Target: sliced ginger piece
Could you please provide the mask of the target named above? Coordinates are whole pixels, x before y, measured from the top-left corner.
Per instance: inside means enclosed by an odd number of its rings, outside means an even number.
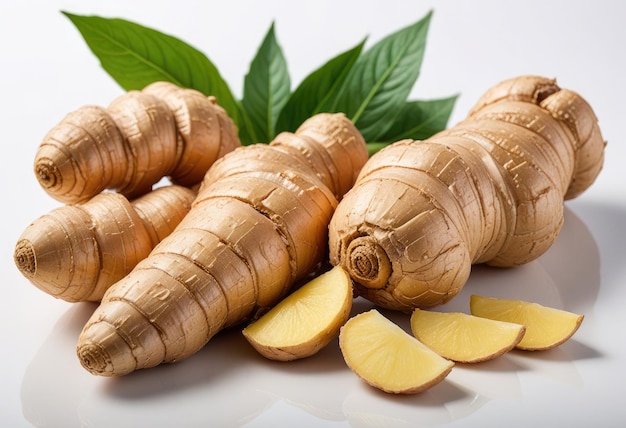
[[[452,369],[455,363],[442,357],[398,326],[375,309],[373,309],[350,318],[340,331],[339,342],[345,361],[349,368],[370,385],[388,393],[405,394],[421,392],[435,385],[444,379]]]
[[[483,318],[459,312],[440,312],[415,309],[410,318],[411,329],[416,338],[443,357],[456,362],[467,363],[476,363],[496,358],[513,349],[523,338],[526,328],[520,324]]]
[[[341,327],[348,319],[352,305],[352,283],[343,268],[337,266],[311,280],[285,298],[261,317],[243,329],[243,334],[250,344],[262,355],[269,359],[283,361],[288,361],[307,357],[316,353],[338,335]]]
[[[519,349],[526,350],[545,350],[554,348],[565,342],[577,331],[583,320],[584,316],[563,310],[545,306],[535,303],[518,300],[494,298],[476,295],[472,295],[470,299],[470,310],[473,315],[493,319],[521,324],[526,327],[526,331],[521,341],[515,346]]]

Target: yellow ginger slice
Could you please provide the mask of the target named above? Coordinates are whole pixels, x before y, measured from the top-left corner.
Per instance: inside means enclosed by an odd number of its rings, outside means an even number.
[[[352,283],[346,272],[339,266],[314,278],[285,298],[261,317],[243,329],[243,334],[250,344],[262,355],[269,359],[283,361],[287,361],[304,358],[315,354],[337,336],[341,327],[348,319],[352,305]]]
[[[388,393],[405,394],[421,392],[435,385],[444,379],[452,369],[455,363],[442,357],[398,326],[375,309],[371,309],[349,319],[340,331],[339,342],[345,361],[349,368],[370,385]]]
[[[488,297],[476,295],[472,295],[470,299],[470,310],[473,315],[493,319],[521,324],[526,327],[526,331],[521,341],[515,346],[519,349],[526,350],[547,350],[558,346],[566,341],[577,331],[583,320],[584,316],[563,310],[540,305],[536,303],[517,300]]]
[[[416,338],[443,357],[453,361],[464,363],[476,363],[496,358],[513,349],[523,338],[526,328],[520,324],[483,318],[459,312],[440,312],[415,309],[410,318],[411,329]]]

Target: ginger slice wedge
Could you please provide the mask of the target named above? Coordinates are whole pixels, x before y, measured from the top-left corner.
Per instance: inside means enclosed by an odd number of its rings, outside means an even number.
[[[385,392],[399,394],[419,393],[442,381],[452,369],[455,363],[442,357],[380,313],[374,308],[349,319],[340,331],[339,342],[344,359],[349,368],[368,384]]]
[[[521,341],[515,347],[519,349],[531,351],[536,350],[546,350],[554,348],[565,342],[577,331],[585,316],[563,310],[545,306],[536,303],[519,300],[488,297],[473,294],[470,298],[470,310],[473,315],[493,319],[521,324],[526,327],[526,331]]]
[[[316,353],[338,336],[341,327],[349,317],[352,305],[352,283],[343,268],[337,266],[309,281],[289,295],[258,319],[243,329],[243,335],[260,354],[271,360],[288,361],[304,358]]]
[[[494,359],[513,349],[523,338],[526,328],[520,324],[483,318],[459,312],[440,312],[415,309],[412,314],[410,320],[411,329],[415,337],[443,357],[456,362],[467,363],[475,363]]]

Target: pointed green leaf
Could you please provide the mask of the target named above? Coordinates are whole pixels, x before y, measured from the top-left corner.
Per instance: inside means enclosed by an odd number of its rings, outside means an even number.
[[[270,28],[251,63],[249,71],[244,80],[242,105],[251,123],[251,136],[258,142],[270,142],[275,135],[275,127],[279,113],[287,101],[291,92],[289,75],[286,61],[281,48],[276,39],[273,22]]]
[[[201,52],[181,40],[153,29],[123,19],[94,16],[83,16],[62,12],[78,29],[88,46],[99,60],[104,70],[125,90],[140,89],[155,81],[169,81],[183,87],[193,88],[207,95],[214,95],[220,104],[238,124],[239,112],[237,103],[228,86],[211,61]]]
[[[375,141],[388,130],[396,116],[406,101],[419,75],[425,49],[427,33],[432,12],[414,24],[399,30],[382,39],[363,54],[356,63],[333,110],[343,112],[352,119],[367,141]]]
[[[361,53],[365,40],[356,46],[334,57],[308,75],[293,92],[279,115],[276,126],[278,131],[295,131],[300,124],[311,116],[324,111],[329,111],[334,103],[339,91],[349,72]]]
[[[447,98],[423,101],[410,101],[404,104],[394,121],[390,129],[378,139],[380,141],[389,143],[403,139],[408,139],[423,140],[446,128],[451,114],[458,97],[453,96]]]

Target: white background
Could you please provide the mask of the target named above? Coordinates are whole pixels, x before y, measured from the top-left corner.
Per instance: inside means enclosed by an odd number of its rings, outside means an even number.
[[[127,1],[4,1],[0,7],[0,123],[2,207],[0,269],[2,293],[0,313],[0,427],[223,426],[430,426],[479,427],[521,426],[614,427],[626,422],[624,399],[626,344],[624,339],[626,288],[626,200],[624,190],[626,151],[624,147],[626,10],[621,1],[452,1],[241,1]],[[411,98],[436,98],[461,93],[450,124],[459,121],[485,89],[503,79],[527,73],[556,77],[561,86],[579,91],[594,107],[607,143],[605,167],[593,188],[567,205],[565,228],[554,247],[541,259],[511,272],[476,269],[465,291],[447,309],[465,309],[468,292],[514,295],[585,313],[585,321],[573,339],[554,351],[530,355],[516,352],[477,367],[456,367],[443,383],[415,397],[386,396],[362,384],[344,365],[335,343],[312,359],[288,365],[264,362],[235,334],[227,334],[187,361],[113,380],[96,378],[84,372],[72,354],[76,338],[93,305],[70,305],[42,293],[19,274],[12,261],[13,246],[26,224],[58,205],[41,191],[32,172],[32,159],[42,136],[67,113],[85,104],[106,104],[123,92],[101,68],[74,27],[59,11],[122,17],[182,38],[210,56],[238,97],[249,62],[273,20],[295,84],[318,65],[368,36],[370,43],[419,19],[434,9],[423,69]]]

